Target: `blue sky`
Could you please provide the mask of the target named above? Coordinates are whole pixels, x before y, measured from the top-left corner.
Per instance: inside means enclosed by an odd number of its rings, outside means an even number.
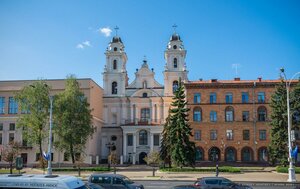
[[[93,0],[41,0],[0,0],[0,80],[45,79],[63,79],[69,74],[74,74],[79,78],[91,78],[102,86],[102,74],[105,62],[105,57],[104,53],[108,44],[115,32],[114,31],[107,37],[99,29],[108,28],[113,29],[116,25],[120,28],[118,32],[124,43],[128,58],[127,67],[129,82],[133,82],[135,69],[140,68],[144,56],[147,57],[149,67],[154,69],[158,81],[163,84],[164,51],[173,31],[172,24],[178,25],[177,30],[183,40],[187,53],[186,63],[189,71],[189,80],[208,79],[232,79],[237,76],[243,79],[255,79],[259,77],[266,79],[278,79],[279,68],[284,67],[289,78],[295,73],[300,71],[300,1],[268,0],[206,0],[151,0],[115,0],[111,1]],[[238,65],[238,72],[233,68],[234,64]]]

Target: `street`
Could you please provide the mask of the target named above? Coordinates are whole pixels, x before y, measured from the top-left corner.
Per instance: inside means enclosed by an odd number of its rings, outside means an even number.
[[[145,189],[155,189],[153,188],[160,189],[169,189],[174,186],[181,185],[190,185],[194,183],[193,181],[166,181],[159,180],[155,181],[135,181],[144,185]],[[295,189],[296,187],[296,185],[293,184],[279,183],[263,183],[247,182],[243,182],[243,184],[245,184],[249,185],[253,187],[253,189]],[[300,186],[300,184],[297,185],[299,188]]]

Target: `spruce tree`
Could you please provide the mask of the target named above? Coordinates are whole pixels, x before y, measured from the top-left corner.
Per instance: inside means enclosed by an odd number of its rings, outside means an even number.
[[[168,117],[166,118],[166,122],[165,122],[162,134],[162,137],[160,149],[160,159],[162,159],[164,163],[164,167],[166,163],[168,163],[170,168],[171,168],[171,146],[169,134],[170,133],[171,119],[171,110],[169,109],[168,113]]]
[[[297,84],[291,93],[290,98],[291,110],[290,114],[291,112],[292,128],[292,129],[297,130],[299,130],[300,122],[300,83],[299,80]]]
[[[194,166],[195,162],[195,144],[189,140],[192,135],[191,129],[188,123],[188,118],[187,120],[189,110],[187,107],[187,103],[185,99],[185,91],[180,79],[179,77],[179,85],[174,97],[173,96],[173,101],[171,104],[171,122],[170,126],[169,131],[171,146],[171,156],[172,162],[176,165],[181,167],[185,165]]]
[[[287,109],[287,104],[286,97],[287,99],[286,90],[286,86],[284,81],[282,80],[280,84],[276,86],[276,89],[274,94],[272,95],[271,100],[270,107],[272,108],[271,119],[271,142],[269,146],[269,159],[272,164],[276,163],[280,163],[282,165],[286,166],[288,163],[288,144],[287,146],[288,138],[288,132]]]

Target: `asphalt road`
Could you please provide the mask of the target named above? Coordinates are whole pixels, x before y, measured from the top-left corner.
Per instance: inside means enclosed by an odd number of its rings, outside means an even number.
[[[135,181],[144,185],[145,189],[169,189],[174,186],[181,185],[189,185],[194,183],[195,182],[187,181],[165,181],[160,180],[156,181]],[[247,182],[248,183],[243,182],[243,184],[245,184],[249,185],[253,187],[253,189],[295,189],[296,187],[296,186],[291,184],[277,183],[259,183],[251,182],[253,183]],[[297,186],[300,187],[300,185]]]

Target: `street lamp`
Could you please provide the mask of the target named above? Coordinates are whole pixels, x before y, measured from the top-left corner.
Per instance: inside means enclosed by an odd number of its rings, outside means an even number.
[[[51,176],[52,174],[51,160],[52,158],[51,150],[52,142],[52,116],[53,100],[53,96],[49,96],[50,102],[50,115],[49,122],[50,126],[49,131],[49,142],[48,151],[49,157],[48,162],[47,175]]]
[[[293,76],[290,80],[287,80],[287,78],[284,72],[284,68],[281,68],[280,71],[284,77],[286,86],[287,96],[287,107],[288,125],[288,143],[289,157],[288,159],[289,163],[289,167],[288,171],[289,177],[287,181],[290,182],[296,182],[295,170],[293,166],[292,155],[292,149],[291,132],[291,128],[290,111],[289,93],[289,91],[290,85],[292,81],[296,75],[300,74],[300,72],[298,72],[295,74]]]

